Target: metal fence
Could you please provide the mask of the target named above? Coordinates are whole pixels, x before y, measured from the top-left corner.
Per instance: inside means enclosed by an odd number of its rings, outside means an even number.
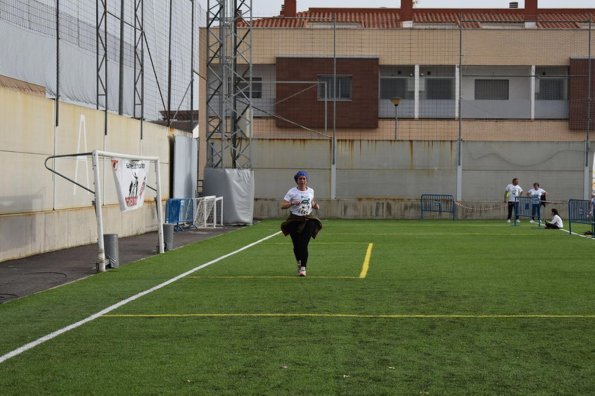
[[[525,22],[464,18],[457,23],[414,22],[412,27],[404,29],[383,20],[376,26],[359,16],[333,15],[332,9],[321,9],[320,14],[304,18],[252,18],[251,26],[252,80],[251,84],[253,165],[258,180],[279,180],[297,167],[314,168],[317,182],[331,180],[328,197],[394,196],[415,197],[425,190],[452,194],[459,200],[471,196],[467,190],[484,190],[483,196],[499,197],[504,186],[513,176],[520,176],[526,185],[538,180],[552,187],[554,199],[562,200],[591,193],[593,153],[591,149],[593,78],[591,42],[594,34],[589,19],[578,15],[538,22],[540,27],[525,26]],[[330,163],[324,170],[311,156],[320,154]],[[568,193],[555,187],[566,182],[572,185]],[[326,151],[316,142],[328,142]],[[436,152],[432,142],[439,142],[441,148]],[[309,148],[295,144],[299,139]],[[349,186],[365,186],[356,191]],[[398,180],[391,190],[391,180]]]
[[[330,15],[304,18],[252,18],[252,102],[256,138],[330,137],[338,129],[338,138],[352,139],[409,140],[456,140],[460,138],[476,140],[576,140],[576,135],[587,130],[589,98],[588,82],[593,80],[593,71],[585,60],[592,57],[590,42],[593,34],[589,20],[549,20],[550,25],[566,28],[528,29],[520,23],[485,20],[462,20],[460,24],[416,24],[410,29],[362,28],[362,23],[339,20]],[[374,90],[374,116],[378,125],[349,127],[341,124],[348,116],[345,109],[367,90]],[[364,73],[348,60],[373,59],[372,68]],[[539,121],[571,121],[572,125],[561,132],[559,124],[546,129]],[[314,102],[310,108],[315,113],[306,115],[298,111],[305,101]],[[536,120],[535,126],[525,125],[519,137],[518,122]]]
[[[573,224],[586,224],[591,226],[590,234],[592,238],[595,238],[595,219],[593,216],[593,207],[591,201],[589,200],[570,199],[568,202],[568,213],[569,233],[572,233]]]
[[[197,99],[194,86],[195,74],[192,68],[198,65],[198,41],[195,33],[205,16],[198,0],[176,1],[108,0],[0,0],[0,26],[6,36],[2,39],[12,41],[13,46],[4,53],[0,62],[0,74],[43,86],[49,95],[63,100],[95,107],[150,120],[166,119],[178,111],[196,108]]]

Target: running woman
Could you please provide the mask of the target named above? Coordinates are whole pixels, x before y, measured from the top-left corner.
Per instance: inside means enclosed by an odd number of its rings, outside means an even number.
[[[308,186],[308,175],[306,171],[300,170],[293,176],[297,186],[291,188],[284,197],[281,204],[281,209],[289,209],[290,213],[288,218],[281,225],[281,230],[285,236],[290,235],[293,243],[293,250],[297,265],[298,276],[305,277],[306,273],[309,255],[308,246],[311,238],[315,238],[322,227],[320,220],[312,214],[313,209],[319,210],[320,206],[314,199],[314,190]]]

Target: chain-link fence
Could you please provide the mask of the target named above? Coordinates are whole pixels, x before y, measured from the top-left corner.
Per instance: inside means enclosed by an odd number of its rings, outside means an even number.
[[[197,98],[191,103],[193,69],[198,63],[198,41],[193,38],[206,15],[198,1],[89,0],[0,0],[0,28],[3,33],[3,55],[0,64],[0,74],[43,86],[51,97],[59,95],[62,100],[103,108],[107,105],[109,110],[137,117],[141,117],[141,107],[145,119],[152,120],[162,119],[179,111],[197,108]]]
[[[521,22],[464,19],[461,23],[417,23],[410,29],[363,28],[365,18],[357,15],[351,20],[344,15],[322,17],[254,19],[252,30],[252,104],[254,108],[255,137],[329,137],[334,128],[339,139],[457,140],[460,134],[466,140],[582,140],[576,129],[585,131],[588,117],[588,83],[592,74],[585,60],[591,56],[590,39],[592,32],[588,20],[547,21],[556,28],[529,29]],[[562,124],[547,121],[561,120]],[[575,123],[577,117],[584,121]]]
[[[441,193],[472,200],[500,199],[501,190],[512,176],[520,176],[527,184],[538,179],[547,184],[558,199],[590,194],[592,162],[591,141],[593,81],[591,42],[594,34],[589,19],[577,13],[556,18],[549,12],[547,21],[525,22],[523,18],[491,19],[485,14],[477,16],[469,13],[433,21],[431,15],[405,29],[392,20],[391,10],[362,10],[359,14],[348,10],[315,9],[306,17],[253,18],[251,23],[252,81],[251,87],[253,164],[262,187],[256,195],[265,198],[277,196],[275,182],[296,168],[314,169],[313,178],[324,197],[418,197],[420,193]]]

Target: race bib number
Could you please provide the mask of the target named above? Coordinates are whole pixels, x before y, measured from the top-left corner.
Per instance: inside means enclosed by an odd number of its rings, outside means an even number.
[[[311,213],[311,207],[310,200],[308,199],[303,199],[298,209],[297,213],[300,215],[307,215]]]

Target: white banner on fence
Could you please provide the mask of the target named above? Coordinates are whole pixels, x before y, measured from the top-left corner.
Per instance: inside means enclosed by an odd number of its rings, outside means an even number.
[[[147,174],[146,170],[147,166],[146,161],[138,160],[133,160],[117,158],[113,158],[111,162],[121,211],[127,211],[136,209],[142,207],[144,202],[144,196],[147,179]]]

